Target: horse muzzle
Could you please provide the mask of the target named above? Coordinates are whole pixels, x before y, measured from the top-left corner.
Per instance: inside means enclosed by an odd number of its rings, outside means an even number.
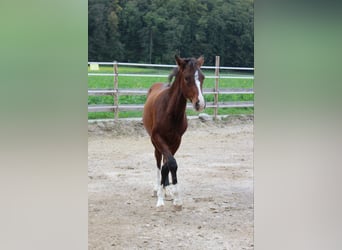
[[[198,112],[199,112],[205,109],[206,104],[204,100],[198,100],[197,102],[193,102],[193,108]]]

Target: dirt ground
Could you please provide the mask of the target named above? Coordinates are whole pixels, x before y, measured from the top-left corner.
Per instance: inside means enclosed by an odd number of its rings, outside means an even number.
[[[156,197],[152,197],[152,192],[156,177],[156,169],[153,147],[140,121],[128,121],[103,123],[101,122],[88,124],[88,205],[89,227],[88,231],[89,249],[235,249],[253,249],[253,117],[240,117],[214,121],[203,122],[198,119],[190,120],[188,129],[183,137],[181,146],[175,156],[178,164],[178,181],[183,201],[183,209],[179,211],[174,211],[171,199],[166,200],[164,210],[159,212],[156,208]]]

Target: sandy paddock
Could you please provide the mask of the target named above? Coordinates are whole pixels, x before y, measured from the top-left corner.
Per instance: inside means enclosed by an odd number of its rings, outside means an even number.
[[[246,116],[228,118],[218,121],[209,121],[203,122],[198,119],[190,120],[188,129],[183,137],[181,146],[175,156],[178,164],[178,181],[183,201],[183,209],[179,211],[174,211],[171,199],[166,200],[164,211],[159,211],[155,208],[156,198],[151,196],[156,176],[156,170],[153,147],[148,136],[144,130],[140,121],[129,121],[88,123],[88,171],[89,181],[88,186],[89,208],[89,249],[237,249],[253,249],[253,117]]]

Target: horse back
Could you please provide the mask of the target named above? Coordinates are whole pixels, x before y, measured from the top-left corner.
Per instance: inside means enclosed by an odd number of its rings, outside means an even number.
[[[151,135],[152,129],[154,122],[154,111],[155,107],[154,103],[156,99],[162,92],[168,88],[168,85],[164,83],[154,83],[149,90],[147,95],[147,99],[144,106],[143,115],[143,123],[149,135]]]
[[[162,90],[163,90],[167,88],[167,84],[163,83],[156,83],[152,85],[149,90],[147,96],[147,102],[149,98],[154,98],[149,96],[153,95],[152,96],[159,94]]]

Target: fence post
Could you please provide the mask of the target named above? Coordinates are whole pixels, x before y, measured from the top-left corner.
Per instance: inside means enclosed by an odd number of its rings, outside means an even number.
[[[219,81],[219,70],[220,60],[220,56],[216,56],[215,63],[215,82],[214,93],[215,91],[214,98],[214,106],[215,104],[214,111],[214,117],[215,121],[217,119],[218,111],[218,99]]]
[[[113,65],[114,75],[114,92],[113,96],[115,109],[114,110],[114,117],[117,122],[118,118],[118,112],[119,114],[118,105],[118,65],[116,61],[115,60]]]

